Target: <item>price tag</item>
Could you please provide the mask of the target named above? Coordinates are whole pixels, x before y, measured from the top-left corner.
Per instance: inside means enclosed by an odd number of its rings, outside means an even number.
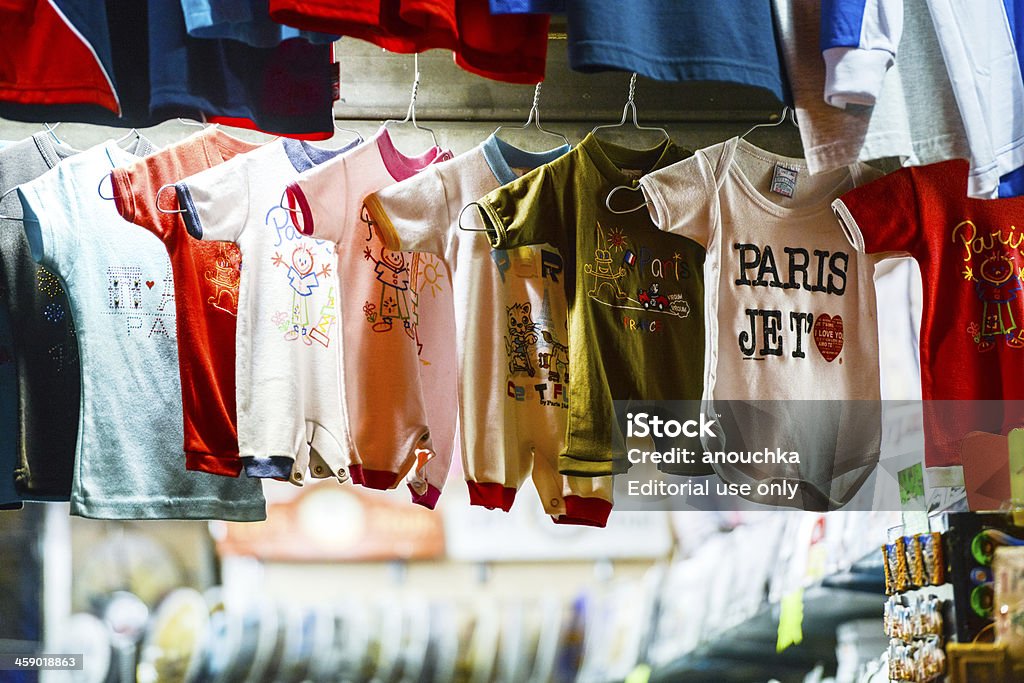
[[[927,504],[925,496],[924,471],[922,463],[917,463],[912,466],[901,470],[897,473],[903,522],[903,534],[908,536],[921,533],[927,533],[929,529],[927,510]]]
[[[799,645],[803,640],[802,627],[804,608],[803,598],[804,592],[802,587],[783,597],[781,603],[776,650],[779,654],[792,645]]]

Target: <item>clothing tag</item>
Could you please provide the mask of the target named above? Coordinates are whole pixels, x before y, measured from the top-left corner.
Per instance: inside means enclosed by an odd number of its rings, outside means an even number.
[[[341,79],[340,62],[336,61],[332,63],[331,70],[332,94],[333,101],[339,101],[341,97],[340,89],[341,85]]]
[[[644,171],[640,169],[621,169],[622,173],[635,183],[637,181],[644,175]]]
[[[513,167],[511,170],[519,177],[521,177],[533,169],[525,167]]]
[[[779,613],[779,622],[777,633],[776,652],[781,653],[792,645],[798,645],[802,642],[803,636],[802,628],[804,613],[803,588],[799,588],[782,597]]]
[[[776,162],[771,184],[771,191],[791,199],[794,195],[799,170]]]

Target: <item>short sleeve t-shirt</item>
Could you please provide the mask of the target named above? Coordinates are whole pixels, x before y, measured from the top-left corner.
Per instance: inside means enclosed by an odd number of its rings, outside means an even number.
[[[844,109],[827,103],[823,97],[826,86],[826,72],[823,68],[820,41],[822,3],[818,0],[773,0],[774,12],[797,115],[804,153],[810,172],[816,174],[841,168],[857,162],[898,156],[905,165],[917,165],[966,156],[969,152],[964,126],[943,60],[935,29],[923,0],[908,0],[896,63],[879,75],[878,93],[873,106],[850,106]],[[865,58],[869,66],[877,63],[879,53],[891,57],[887,50],[852,50]],[[854,76],[860,84],[874,75],[873,70],[863,66],[842,73]],[[842,59],[850,59],[849,49]]]
[[[981,200],[967,198],[968,164],[959,159],[926,166],[903,169],[843,195],[834,205],[854,247],[869,254],[913,256],[919,264],[923,286],[923,306],[920,337],[920,357],[925,436],[925,464],[931,467],[960,466],[959,442],[971,431],[1005,434],[1012,428],[1024,426],[1024,386],[1020,379],[1024,374],[1024,254],[1019,227],[1024,221],[1024,198]]]
[[[614,186],[635,186],[636,177],[681,160],[686,154],[668,140],[652,150],[633,150],[606,143],[589,134],[575,150],[486,195],[478,203],[495,249],[508,250],[531,244],[552,244],[562,256],[564,269],[562,281],[569,307],[569,410],[566,440],[559,462],[563,475],[600,476],[626,470],[624,440],[615,417],[615,401],[699,400],[703,383],[703,249],[692,240],[657,230],[645,210],[619,215],[609,212],[605,200]],[[675,445],[696,450],[697,441],[679,439]],[[517,325],[530,325],[519,313]],[[683,420],[696,418],[696,408]]]
[[[781,101],[785,100],[785,86],[769,0],[719,0],[715,2],[682,2],[678,0],[647,0],[641,3],[616,0],[566,0],[570,67],[576,71],[595,72],[612,70],[633,71],[650,78],[665,81],[725,81],[759,87],[771,92]]]
[[[394,489],[411,470],[415,473],[410,485],[414,501],[431,508],[436,503],[447,475],[455,440],[454,413],[450,402],[426,400],[433,395],[452,396],[456,391],[454,335],[454,315],[451,302],[451,285],[443,264],[436,255],[391,250],[381,241],[363,204],[366,195],[408,178],[435,161],[452,156],[436,147],[413,159],[401,154],[394,146],[386,128],[352,152],[303,175],[288,187],[289,203],[297,208],[295,221],[300,232],[336,245],[340,283],[340,332],[344,340],[342,389],[355,456],[352,481],[374,489]],[[435,408],[446,414],[438,418],[436,431],[429,418]]]
[[[568,399],[568,350],[567,305],[563,285],[564,267],[561,255],[551,245],[533,245],[510,250],[492,250],[484,234],[459,230],[462,208],[524,173],[568,152],[568,146],[537,154],[525,153],[492,136],[478,147],[447,162],[436,164],[407,180],[369,195],[365,202],[389,249],[426,252],[440,257],[452,279],[459,372],[459,409],[463,466],[469,485],[471,504],[509,510],[520,485],[532,471],[534,483],[547,513],[559,519],[586,519],[602,525],[610,507],[608,500],[582,495],[577,478],[559,475],[557,461],[564,442]],[[434,402],[448,398],[436,393]]]
[[[416,53],[431,49],[452,50],[457,65],[472,73],[503,82],[534,84],[544,79],[549,19],[547,15],[492,16],[487,3],[480,0],[270,0],[270,16],[281,23],[308,30],[335,33],[368,41],[389,51],[401,53]]]
[[[334,244],[306,238],[296,230],[282,199],[286,185],[302,172],[346,150],[322,150],[292,139],[281,139],[178,182],[176,186],[185,224],[191,237],[204,240],[237,243],[242,259],[235,338],[235,371],[239,453],[249,477],[279,478],[302,484],[308,469],[315,477],[346,476],[350,449],[339,397],[338,347],[341,343],[337,304],[339,293]]]
[[[189,236],[179,214],[160,212],[156,202],[162,199],[164,209],[174,211],[175,201],[173,186],[158,197],[160,188],[228,160],[238,154],[255,150],[257,145],[233,138],[213,126],[152,155],[112,172],[113,194],[116,207],[123,218],[150,231],[164,243],[171,260],[174,283],[185,436],[184,449],[187,468],[235,477],[243,469],[238,453],[235,395],[235,323],[237,315],[241,260],[238,248],[234,243],[198,241]]]
[[[312,44],[304,40],[290,40],[268,48],[256,48],[236,40],[191,37],[187,32],[181,0],[148,0],[147,22],[133,30],[148,30],[150,94],[149,107],[155,117],[194,116],[196,109],[212,122],[262,130],[267,132],[324,139],[333,135],[333,107],[336,70],[331,44]]]
[[[22,222],[18,220],[0,220],[0,306],[9,315],[12,348],[10,360],[15,371],[16,410],[14,428],[3,436],[16,440],[17,456],[14,484],[24,497],[34,499],[68,500],[71,493],[79,419],[80,387],[79,352],[72,312],[61,280],[54,272],[33,260]],[[77,151],[56,142],[50,134],[40,133],[0,150],[0,194],[41,175]],[[10,192],[0,203],[0,215],[16,218],[23,216],[16,192]],[[145,152],[150,146],[139,144],[139,151]]]
[[[265,519],[263,496],[253,496],[249,482],[186,470],[180,451],[183,437],[180,379],[178,369],[173,280],[167,252],[154,235],[121,219],[112,203],[100,197],[95,187],[115,167],[131,163],[136,158],[110,141],[67,159],[37,179],[18,188],[25,215],[25,228],[33,256],[56,273],[65,283],[78,334],[81,363],[82,393],[79,435],[71,508],[73,514],[99,518],[122,519],[159,518],[249,521]]]
[[[1011,197],[1024,191],[1024,120],[1019,114],[1021,103],[1024,99],[1024,80],[1004,0],[976,0],[972,2],[949,0],[926,0],[942,50],[943,60],[952,83],[970,147],[969,196],[981,198]]]
[[[640,179],[658,227],[690,238],[707,248],[705,267],[707,330],[704,391],[712,411],[738,426],[704,443],[712,451],[754,451],[771,447],[798,451],[799,462],[736,464],[715,461],[715,468],[726,481],[755,485],[787,482],[800,487],[799,496],[762,497],[760,501],[828,510],[845,504],[857,491],[877,463],[880,442],[877,320],[873,276],[876,259],[852,251],[830,206],[833,199],[855,186],[870,169],[864,165],[811,177],[804,161],[771,154],[737,138],[697,152],[694,157]],[[789,169],[796,183],[792,188],[775,186],[778,167]]]

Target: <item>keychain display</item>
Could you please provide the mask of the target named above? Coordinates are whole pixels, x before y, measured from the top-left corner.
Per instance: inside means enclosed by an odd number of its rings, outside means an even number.
[[[884,558],[886,593],[890,595],[908,590],[911,586],[909,578],[906,557],[901,539],[896,542],[887,544],[882,547]]]
[[[936,586],[946,583],[946,562],[943,550],[941,534],[937,532],[915,535],[916,542],[920,550],[927,585]]]
[[[903,536],[902,539],[911,584],[916,587],[923,587],[930,583],[926,568],[923,549],[919,536]]]
[[[943,635],[944,622],[942,612],[945,603],[934,595],[921,595],[910,597],[894,595],[885,602],[883,622],[885,632],[888,637],[905,641]]]
[[[934,532],[911,536],[904,536],[882,547],[886,594],[891,595],[916,588],[942,585],[945,581],[945,560],[942,548],[942,538],[940,533]]]
[[[905,681],[915,683],[926,683],[936,679],[944,674],[946,667],[946,656],[940,642],[937,638],[930,638],[925,640],[913,641],[908,643],[895,639],[891,641],[888,652],[889,666],[889,677],[891,681]]]

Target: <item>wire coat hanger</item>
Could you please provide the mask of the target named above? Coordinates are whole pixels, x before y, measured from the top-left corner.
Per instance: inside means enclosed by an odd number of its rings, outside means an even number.
[[[364,138],[360,132],[354,129],[345,127],[339,125],[336,118],[334,121],[334,128],[335,132],[348,132],[354,134],[356,137],[356,141],[360,144],[364,142]]]
[[[413,128],[419,130],[429,133],[431,135],[435,147],[440,147],[435,133],[432,129],[418,124],[416,117],[416,106],[421,76],[419,65],[418,53],[414,53],[414,79],[411,94],[410,101],[405,118],[401,120],[390,119],[383,122],[383,126],[386,130],[389,124],[402,124],[411,123]]]
[[[101,177],[97,187],[97,193],[100,198],[110,202],[114,200],[112,176],[109,172]],[[141,135],[137,129],[133,127],[127,134],[118,139],[114,140],[114,144],[119,146],[133,136],[137,139],[141,139]],[[107,196],[102,193],[103,182],[110,179],[112,192],[111,196]]]
[[[633,72],[630,78],[628,98],[623,110],[622,118],[618,123],[599,125],[592,129],[591,133],[595,134],[600,130],[626,126],[628,113],[632,113],[632,126],[639,130],[646,130],[657,131],[664,135],[666,140],[670,140],[671,136],[664,128],[653,126],[642,126],[638,123],[637,110],[635,103],[635,96],[637,73]],[[612,214],[619,215],[634,213],[648,206],[650,202],[646,201],[641,204],[628,210],[617,210],[611,207],[612,197],[620,191],[625,190],[633,192],[640,191],[640,186],[620,185],[613,188],[606,197],[605,204],[607,210]]]
[[[157,191],[154,198],[154,203],[155,207],[159,213],[167,215],[174,215],[187,213],[187,211],[183,209],[172,210],[163,208],[160,205],[160,200],[163,193],[166,189],[175,187],[176,183],[167,183],[161,186]]]
[[[768,128],[782,126],[789,117],[795,126],[799,127],[794,109],[786,105],[783,109],[777,120],[755,124],[739,137],[743,139],[753,131],[760,128]]]
[[[633,208],[625,210],[617,210],[611,207],[611,203],[612,197],[618,192],[622,190],[626,190],[634,192],[643,190],[640,186],[635,187],[626,185],[621,185],[613,188],[608,194],[605,201],[605,206],[610,213],[617,215],[624,215],[634,213],[649,206],[650,202],[645,200],[643,203]]]
[[[628,98],[623,109],[622,118],[618,123],[612,124],[604,124],[595,126],[590,133],[595,134],[600,130],[604,130],[622,127],[627,124],[627,118],[630,113],[632,114],[632,125],[636,130],[656,131],[661,133],[668,141],[671,137],[665,128],[654,126],[643,126],[639,124],[635,99],[637,72],[633,72],[630,78],[628,94]]]
[[[466,211],[471,208],[480,208],[478,203],[474,201],[464,206],[459,214],[457,223],[460,230],[467,232],[480,233],[485,233],[489,232],[489,228],[473,228],[464,226],[463,222],[463,218]]]
[[[530,128],[531,124],[540,132],[546,135],[560,137],[566,146],[571,144],[567,137],[561,133],[552,130],[546,129],[542,126],[540,118],[539,103],[542,85],[542,82],[538,82],[535,87],[533,101],[526,121],[522,126],[499,125],[491,135],[496,136],[501,130],[507,128],[513,130],[526,130]]]
[[[56,128],[60,126],[62,122],[59,122],[52,124],[45,122],[44,121],[43,125],[49,135],[59,144],[64,144],[62,140],[57,136],[55,132]]]

